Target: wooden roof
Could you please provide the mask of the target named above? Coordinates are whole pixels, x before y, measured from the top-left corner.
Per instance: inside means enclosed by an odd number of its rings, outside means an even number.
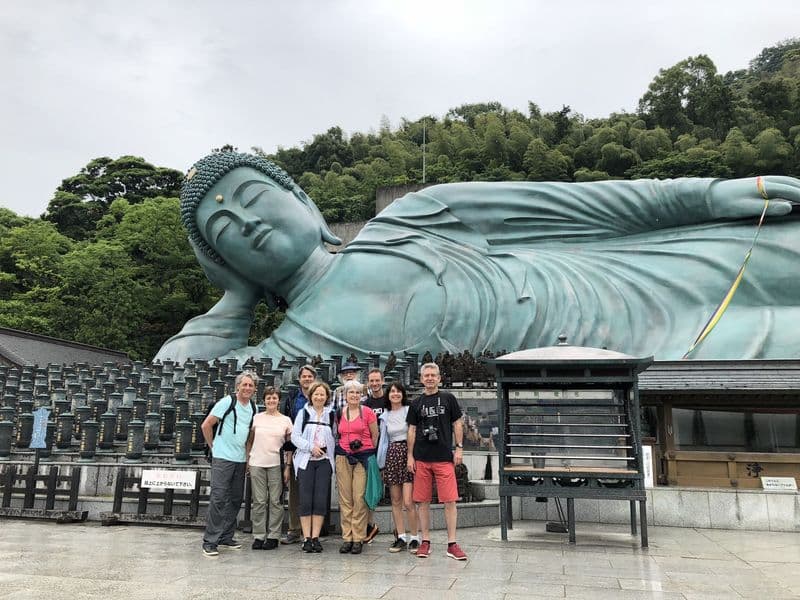
[[[13,329],[0,327],[0,362],[20,367],[28,365],[68,364],[75,363],[101,364],[108,361],[116,363],[127,363],[131,362],[127,354],[123,352]]]
[[[800,360],[701,360],[657,361],[646,370],[639,375],[639,389],[644,393],[707,393],[738,392],[742,393],[791,392],[800,393]]]

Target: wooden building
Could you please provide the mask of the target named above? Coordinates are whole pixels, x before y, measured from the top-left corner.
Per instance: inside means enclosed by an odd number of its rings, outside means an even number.
[[[102,364],[106,362],[121,364],[132,362],[126,353],[109,349],[14,329],[0,327],[0,364],[12,367],[21,367],[29,365],[45,366],[52,363],[57,364],[71,364],[75,363]]]
[[[657,362],[639,376],[644,441],[654,446],[654,469],[660,484],[687,486],[716,487],[761,488],[761,476],[800,477],[800,360],[764,360],[718,361],[685,360]]]

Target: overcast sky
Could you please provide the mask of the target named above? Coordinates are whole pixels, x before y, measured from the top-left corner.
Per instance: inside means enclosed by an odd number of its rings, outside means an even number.
[[[708,54],[721,72],[742,68],[763,48],[800,34],[800,1],[743,1],[492,1],[401,0],[181,1],[3,0],[0,4],[0,71],[3,75],[0,117],[0,204],[22,214],[40,216],[61,180],[78,172],[92,157],[137,155],[154,164],[184,170],[215,147],[229,142],[243,151],[257,145],[269,152],[298,144],[338,124],[348,133],[377,129],[384,114],[395,128],[401,118],[416,119],[427,114],[440,116],[461,103],[495,100],[525,113],[529,99],[548,112],[567,104],[587,117],[632,110],[658,70],[698,53]]]

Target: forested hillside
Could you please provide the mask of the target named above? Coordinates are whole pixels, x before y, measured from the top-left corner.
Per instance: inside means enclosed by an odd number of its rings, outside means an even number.
[[[586,119],[575,106],[545,113],[532,101],[525,112],[493,102],[461,105],[442,115],[402,121],[396,130],[385,121],[376,132],[346,134],[335,126],[299,147],[281,149],[268,157],[284,167],[312,197],[330,223],[373,217],[376,188],[387,185],[423,182],[430,182],[523,180],[587,181],[628,178],[668,178],[684,176],[737,177],[759,174],[800,175],[800,39],[792,39],[763,50],[745,69],[721,75],[707,55],[693,56],[659,72],[639,100],[636,112],[613,114],[605,118]],[[185,320],[210,308],[219,296],[197,265],[179,220],[178,195],[182,174],[177,170],[155,166],[138,157],[92,159],[81,172],[61,182],[41,219],[26,218],[0,208],[0,325],[128,351],[135,358],[149,359],[168,336],[177,331]],[[252,339],[263,339],[282,317],[260,305]]]

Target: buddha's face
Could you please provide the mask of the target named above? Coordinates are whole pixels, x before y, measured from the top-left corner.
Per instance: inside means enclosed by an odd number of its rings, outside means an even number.
[[[283,188],[258,170],[248,167],[239,167],[227,174],[211,188],[199,204],[196,214],[198,229],[204,238],[231,267],[260,285],[274,284],[284,279],[297,269],[320,242],[319,226],[315,224],[310,211],[293,193]]]

